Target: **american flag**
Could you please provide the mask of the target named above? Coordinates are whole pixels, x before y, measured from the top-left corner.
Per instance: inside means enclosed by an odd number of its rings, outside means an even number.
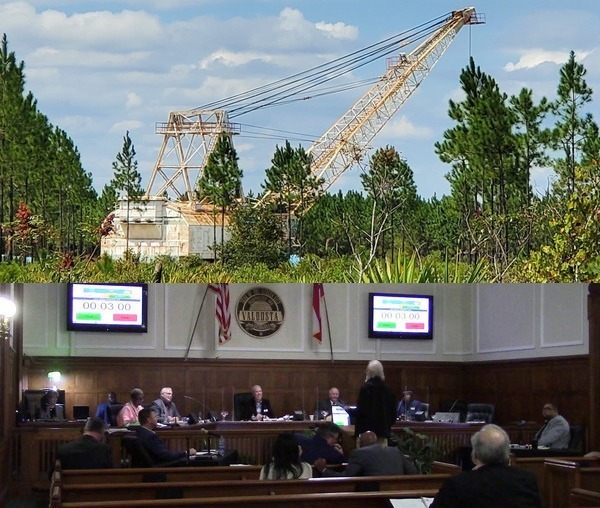
[[[324,298],[324,288],[322,283],[314,283],[313,286],[313,338],[319,342],[322,342],[323,335],[322,330],[322,316],[321,311],[322,305]]]
[[[208,288],[216,294],[216,318],[219,323],[219,344],[223,344],[231,339],[231,333],[230,329],[231,321],[231,316],[229,308],[230,301],[228,283],[221,283],[219,284],[209,284]]]

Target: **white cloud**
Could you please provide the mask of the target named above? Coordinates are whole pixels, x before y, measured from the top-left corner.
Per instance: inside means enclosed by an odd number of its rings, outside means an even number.
[[[564,64],[569,58],[569,51],[551,51],[536,48],[523,50],[522,49],[520,59],[515,63],[509,62],[504,66],[504,70],[508,72],[512,72],[525,69],[532,69],[546,63],[552,63],[558,65]],[[579,50],[575,52],[577,56],[577,60],[580,62],[586,58],[591,52]]]
[[[429,127],[419,126],[411,122],[404,114],[400,116],[397,116],[388,122],[383,131],[384,135],[387,137],[406,139],[430,139],[433,133]]]
[[[127,95],[126,107],[129,108],[133,108],[141,105],[143,101],[142,102],[142,98],[139,95],[134,92],[129,92]]]
[[[109,132],[114,133],[124,133],[128,131],[132,132],[143,127],[143,123],[139,121],[135,120],[123,120],[125,121],[118,122],[114,124],[110,127]]]
[[[100,69],[114,68],[129,69],[137,64],[148,61],[150,53],[141,51],[128,53],[124,52],[120,54],[98,51],[86,51],[66,49],[64,50],[48,47],[41,47],[31,52],[27,60],[28,63],[42,67],[48,66],[67,67],[102,68]]]
[[[238,52],[223,50],[222,49],[212,53],[207,57],[201,60],[200,64],[200,68],[205,69],[209,68],[214,63],[219,63],[228,67],[237,67],[253,61],[272,62],[274,59],[273,55],[255,52]]]
[[[316,23],[315,26],[316,28],[330,38],[346,40],[353,40],[357,39],[358,35],[358,31],[357,27],[340,22],[334,23],[327,23],[322,21]]]

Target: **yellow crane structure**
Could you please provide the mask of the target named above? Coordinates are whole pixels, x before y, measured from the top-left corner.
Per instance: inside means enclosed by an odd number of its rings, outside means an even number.
[[[318,179],[322,179],[321,191],[326,191],[345,171],[363,158],[371,141],[416,90],[449,46],[463,26],[485,23],[483,15],[476,13],[473,6],[453,11],[413,52],[388,58],[387,70],[366,93],[307,150],[312,156],[311,172]],[[202,172],[219,136],[223,134],[230,136],[240,133],[240,125],[230,121],[228,111],[224,109],[195,109],[186,111],[175,111],[170,113],[168,122],[156,124],[156,133],[163,135],[163,141],[143,200],[146,204],[137,220],[142,223],[158,225],[163,214],[172,208],[168,222],[172,222],[177,213],[203,213],[196,198],[196,191]],[[175,254],[170,249],[162,254],[181,255],[194,253],[189,240],[187,248],[177,248]],[[148,212],[148,203],[161,201],[159,213]],[[266,191],[258,201],[268,200],[273,197]],[[156,248],[145,252],[150,256],[162,250]],[[127,236],[128,243],[136,240],[136,234]],[[114,215],[117,222],[122,219],[118,210]],[[162,238],[169,237],[168,232],[162,231]],[[179,241],[183,235],[179,230],[176,235]],[[121,246],[117,249],[122,253],[125,249]],[[111,254],[111,248],[103,249]]]

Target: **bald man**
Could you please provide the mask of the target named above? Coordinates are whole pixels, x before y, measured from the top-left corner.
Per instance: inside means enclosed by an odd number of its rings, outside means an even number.
[[[372,476],[417,474],[415,467],[404,455],[397,447],[392,447],[378,443],[378,437],[373,431],[368,431],[360,435],[360,448],[355,449],[350,453],[347,466],[344,472],[334,471],[326,468],[325,459],[317,459],[314,463],[315,468],[321,472],[323,476],[329,477],[338,476]]]
[[[263,398],[263,393],[261,385],[255,385],[251,388],[252,398],[240,405],[240,420],[249,420],[258,421],[267,420],[275,417],[275,416],[270,403],[268,399]]]
[[[509,466],[510,440],[505,431],[496,425],[488,424],[472,436],[471,440],[472,450],[472,459],[475,466],[473,470],[463,472],[446,480],[436,495],[430,508],[537,508],[542,506],[541,500],[535,475],[529,471]]]
[[[326,419],[331,420],[332,410],[332,406],[344,406],[347,404],[342,400],[340,398],[340,393],[338,387],[330,387],[328,394],[328,399],[321,401],[319,401],[316,415],[317,419]]]

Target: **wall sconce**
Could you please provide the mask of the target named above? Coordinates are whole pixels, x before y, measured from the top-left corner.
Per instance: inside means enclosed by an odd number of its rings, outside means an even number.
[[[55,390],[59,389],[57,387],[58,383],[60,383],[61,379],[61,372],[59,371],[52,371],[47,374],[48,380],[49,378],[50,387]]]
[[[0,295],[0,337],[7,340],[10,336],[10,322],[11,318],[15,315],[16,311],[16,306],[14,302],[8,298]]]

